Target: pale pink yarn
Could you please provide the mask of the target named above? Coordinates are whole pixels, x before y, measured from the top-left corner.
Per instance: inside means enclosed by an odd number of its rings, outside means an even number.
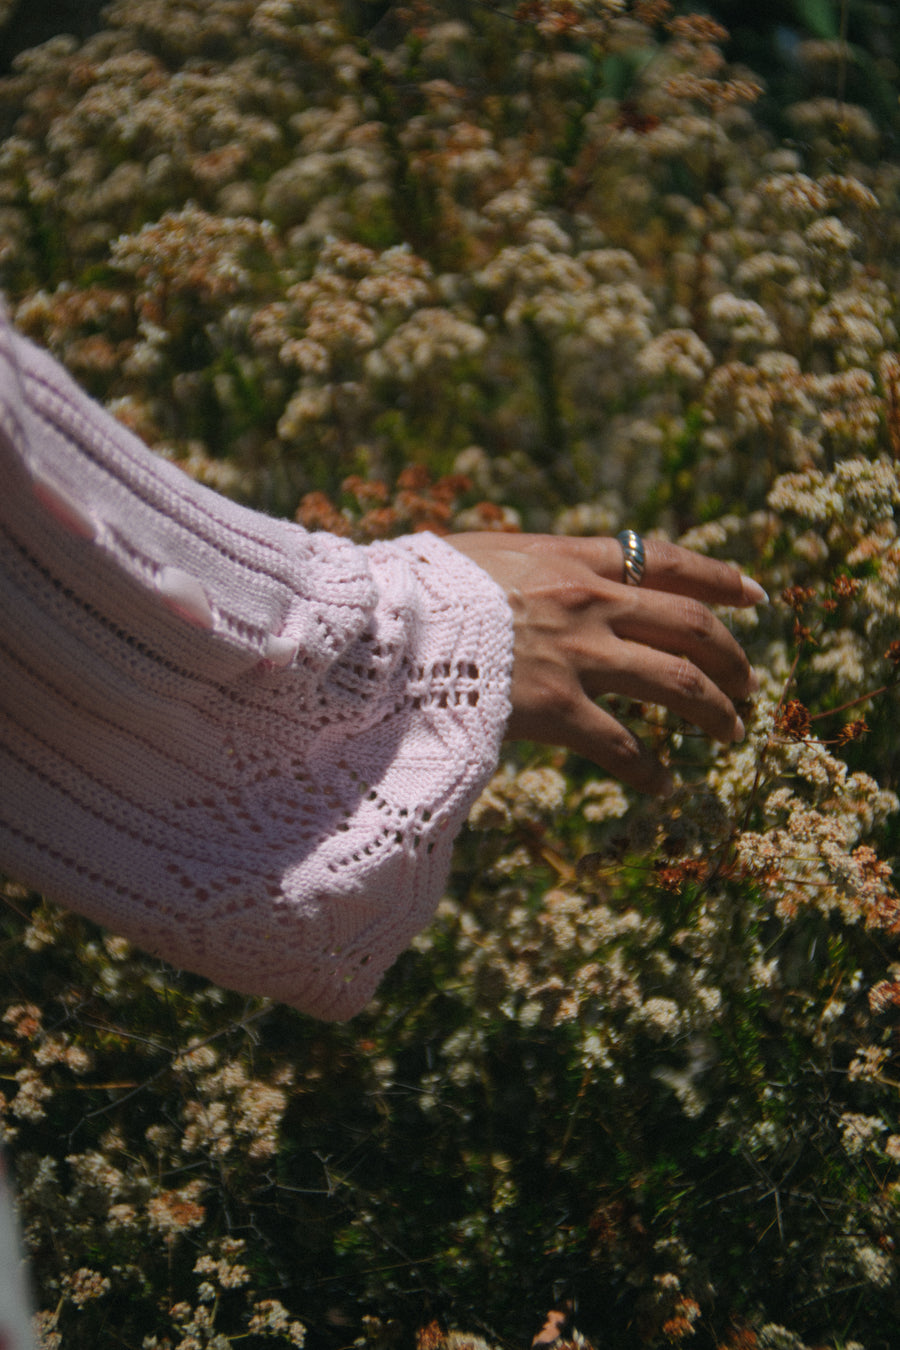
[[[149,450],[83,394],[54,360],[12,331],[0,315],[0,862],[8,873],[171,961],[240,991],[266,994],[324,1018],[348,1018],[368,1001],[382,973],[430,918],[446,881],[452,844],[472,800],[494,768],[507,714],[512,645],[511,615],[502,592],[484,572],[443,541],[427,533],[365,548],[242,508],[200,486]]]

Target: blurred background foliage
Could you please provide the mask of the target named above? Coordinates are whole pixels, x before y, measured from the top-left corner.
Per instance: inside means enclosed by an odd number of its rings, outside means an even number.
[[[271,1343],[459,1350],[478,1341],[522,1346],[552,1306],[566,1313],[565,1339],[615,1350],[688,1344],[700,1350],[894,1350],[898,1315],[900,905],[896,891],[900,626],[898,10],[866,1],[708,6],[706,20],[657,0],[395,5],[279,0],[117,0],[103,11],[19,3],[1,9],[8,73],[0,85],[0,284],[14,316],[126,424],[193,475],[246,502],[365,541],[418,529],[541,529],[581,535],[635,525],[740,563],[770,590],[772,606],[728,617],[763,677],[743,746],[710,747],[655,707],[613,704],[673,765],[680,788],[666,804],[641,803],[574,757],[516,747],[476,805],[436,922],[391,972],[371,1009],[347,1026],[328,1026],[203,985],[6,882],[0,948],[0,1120],[19,1186],[45,1347],[215,1347]]]

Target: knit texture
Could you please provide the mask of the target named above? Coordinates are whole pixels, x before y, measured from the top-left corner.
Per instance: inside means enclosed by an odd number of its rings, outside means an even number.
[[[265,994],[323,1018],[346,1019],[366,1004],[383,972],[430,918],[446,881],[453,840],[496,761],[508,711],[513,629],[506,598],[488,575],[445,542],[427,533],[365,547],[239,507],[197,483],[151,451],[84,395],[52,358],[15,333],[0,317],[0,865],[11,875],[172,962],[240,991]]]

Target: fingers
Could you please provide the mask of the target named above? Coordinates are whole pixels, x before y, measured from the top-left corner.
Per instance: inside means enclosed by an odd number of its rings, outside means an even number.
[[[745,607],[766,602],[769,597],[760,585],[731,565],[706,557],[660,539],[645,539],[645,569],[641,589],[688,596],[707,604],[731,607]],[[484,565],[499,552],[545,562],[566,559],[583,564],[598,576],[624,584],[624,556],[619,540],[609,537],[586,538],[567,536],[498,534],[476,532],[451,537],[449,541]]]
[[[723,744],[744,737],[744,728],[735,706],[759,687],[742,647],[708,606],[747,606],[766,599],[761,588],[737,569],[659,540],[646,540],[646,564],[642,586],[625,585],[622,547],[617,540],[475,533],[449,540],[487,571],[504,590],[513,613],[515,646],[508,736],[568,747],[640,791],[663,794],[672,785],[668,774],[636,736],[593,700],[610,693],[664,706]]]
[[[731,565],[706,557],[660,539],[644,539],[645,567],[641,589],[688,596],[707,604],[735,607],[745,607],[766,602],[769,597],[760,585]],[[562,538],[545,541],[545,551],[576,558],[592,568],[597,574],[613,581],[625,583],[623,552],[618,540],[609,538]],[[535,552],[541,548],[541,536],[521,536]]]
[[[552,707],[525,712],[514,712],[507,733],[508,739],[521,739],[564,746],[594,763],[609,774],[639,791],[654,795],[669,795],[675,786],[671,774],[652,754],[635,734],[621,724],[609,713],[581,693],[569,701],[561,700]]]
[[[743,649],[721,621],[699,600],[681,595],[666,596],[661,592],[632,590],[627,593],[627,609],[616,617],[613,625],[618,638],[673,657],[686,658],[688,665],[703,673],[720,690],[734,700],[740,701],[749,697],[757,688],[757,681]],[[677,669],[684,671],[680,679],[689,681],[693,678],[682,662]],[[664,669],[670,675],[674,667],[667,662]],[[637,653],[629,651],[627,655],[632,660]],[[640,668],[646,672],[646,661]]]
[[[653,539],[645,541],[646,564],[643,583],[643,588],[689,596],[704,603],[735,607],[744,607],[765,602],[768,598],[762,587],[731,565],[692,552],[662,540]]]
[[[711,738],[724,744],[744,738],[745,729],[733,703],[720,686],[685,656],[675,656],[634,643],[620,642],[613,650],[617,663],[615,668],[607,667],[597,685],[589,676],[582,677],[586,693],[595,695],[616,694],[640,701],[664,705],[681,718],[698,727]]]
[[[640,739],[603,709],[586,699],[578,708],[576,720],[572,722],[565,744],[576,753],[592,761],[604,770],[627,785],[647,794],[665,796],[672,792],[674,784],[671,774],[652,754]]]

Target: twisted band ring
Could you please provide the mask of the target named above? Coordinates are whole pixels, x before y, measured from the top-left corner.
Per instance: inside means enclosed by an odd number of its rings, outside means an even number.
[[[616,536],[622,547],[624,556],[624,580],[626,584],[639,586],[643,578],[645,567],[645,552],[643,542],[640,536],[633,529],[625,529]]]

